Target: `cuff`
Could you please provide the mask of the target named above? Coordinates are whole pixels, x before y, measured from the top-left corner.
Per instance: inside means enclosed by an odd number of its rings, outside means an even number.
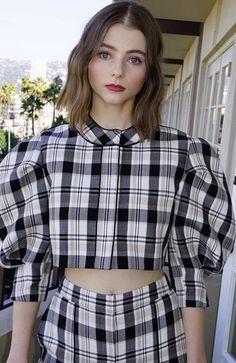
[[[179,304],[180,307],[201,307],[205,308],[209,306],[209,303],[205,284],[204,277],[204,270],[192,269],[182,269],[182,275],[179,277],[174,279],[175,285],[175,289]]]
[[[45,301],[47,297],[48,289],[50,274],[51,269],[44,272],[43,276],[40,272],[42,266],[39,264],[35,265],[35,262],[33,265],[34,269],[32,272],[32,264],[28,263],[20,266],[16,269],[11,297],[12,301],[39,301],[37,302]]]

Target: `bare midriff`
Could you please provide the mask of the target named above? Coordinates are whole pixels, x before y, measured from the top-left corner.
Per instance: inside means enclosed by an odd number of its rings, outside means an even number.
[[[65,278],[74,284],[79,286],[85,289],[100,293],[111,295],[118,294],[133,290],[147,285],[152,282],[160,280],[164,275],[161,270],[150,271],[145,270],[125,269],[112,269],[110,270],[98,269],[65,268]]]

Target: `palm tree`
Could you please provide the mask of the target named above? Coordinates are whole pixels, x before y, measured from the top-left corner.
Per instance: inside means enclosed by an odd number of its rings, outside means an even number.
[[[29,95],[23,99],[22,100],[22,110],[21,114],[27,115],[26,116],[27,121],[30,120],[31,120],[32,124],[32,136],[36,135],[35,134],[35,120],[39,118],[39,113],[42,109],[44,105],[44,103],[40,100],[41,99],[33,94]],[[28,135],[28,129],[27,131],[27,137]]]
[[[28,124],[29,120],[31,120],[32,126],[32,136],[36,135],[35,134],[35,120],[39,118],[39,114],[45,104],[43,98],[43,94],[47,87],[47,85],[43,78],[39,77],[34,80],[30,80],[28,76],[22,77],[21,90],[22,106],[22,110],[21,114],[26,116],[27,124],[27,138],[28,136],[28,129],[29,125]]]
[[[9,108],[12,103],[12,98],[15,92],[15,86],[12,84],[9,83],[2,86],[1,85],[0,92],[0,107],[3,117],[4,118],[8,118],[9,110]]]
[[[10,122],[9,119],[9,109],[12,103],[12,99],[14,94],[15,94],[15,87],[13,84],[9,83],[8,84],[4,84],[0,89],[0,108],[3,120],[8,119],[8,123]],[[8,149],[10,152],[11,144],[11,137],[10,124],[8,124]]]
[[[53,113],[52,124],[55,120],[55,116],[56,104],[58,97],[59,94],[61,90],[63,82],[59,75],[57,75],[49,85],[47,89],[44,91],[43,95],[46,101],[46,103],[52,103],[53,105]]]

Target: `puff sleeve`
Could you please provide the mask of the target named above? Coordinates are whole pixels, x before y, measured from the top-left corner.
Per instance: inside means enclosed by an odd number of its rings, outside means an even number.
[[[37,136],[25,141],[20,142],[5,158],[0,165],[0,265],[5,268],[16,268],[15,278],[13,283],[12,300],[33,301],[41,301],[46,299],[49,279],[52,265],[51,253],[49,239],[49,213],[48,208],[49,182],[44,170],[41,147],[41,136]]]
[[[236,232],[232,204],[225,177],[221,169],[217,152],[207,141],[200,138],[191,141],[185,167],[184,176],[180,182],[175,201],[171,234],[168,249],[169,266],[171,279],[175,289],[181,307],[208,307],[208,301],[204,279],[205,272],[216,273],[222,272],[223,267],[229,255],[233,249]]]

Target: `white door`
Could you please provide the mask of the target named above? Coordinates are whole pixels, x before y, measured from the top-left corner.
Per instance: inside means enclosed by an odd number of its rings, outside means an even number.
[[[222,142],[222,131],[226,127],[233,131],[232,123],[235,123],[234,110],[232,110],[232,115],[227,119],[228,125],[224,123],[225,108],[229,112],[229,104],[234,96],[230,90],[236,90],[232,85],[235,81],[236,73],[232,71],[233,54],[234,49],[232,47],[225,52],[221,56],[212,66],[212,72],[209,78],[209,98],[210,102],[205,111],[208,116],[208,127],[210,124],[211,134],[208,133],[209,138],[216,146],[224,148],[225,144],[230,141],[228,139]],[[223,273],[220,298],[216,328],[214,347],[212,363],[236,363],[236,247],[233,253],[228,260]],[[234,184],[232,198],[236,216],[236,185]],[[227,162],[232,166],[232,159],[235,159],[233,155],[228,155]],[[211,113],[214,117],[210,117]]]
[[[223,274],[221,290],[220,301],[218,312],[215,340],[214,347],[214,351],[212,363],[236,363],[236,247],[234,251],[230,257],[224,269],[224,274]],[[236,216],[236,185],[234,185],[234,189],[232,198],[235,212]]]

